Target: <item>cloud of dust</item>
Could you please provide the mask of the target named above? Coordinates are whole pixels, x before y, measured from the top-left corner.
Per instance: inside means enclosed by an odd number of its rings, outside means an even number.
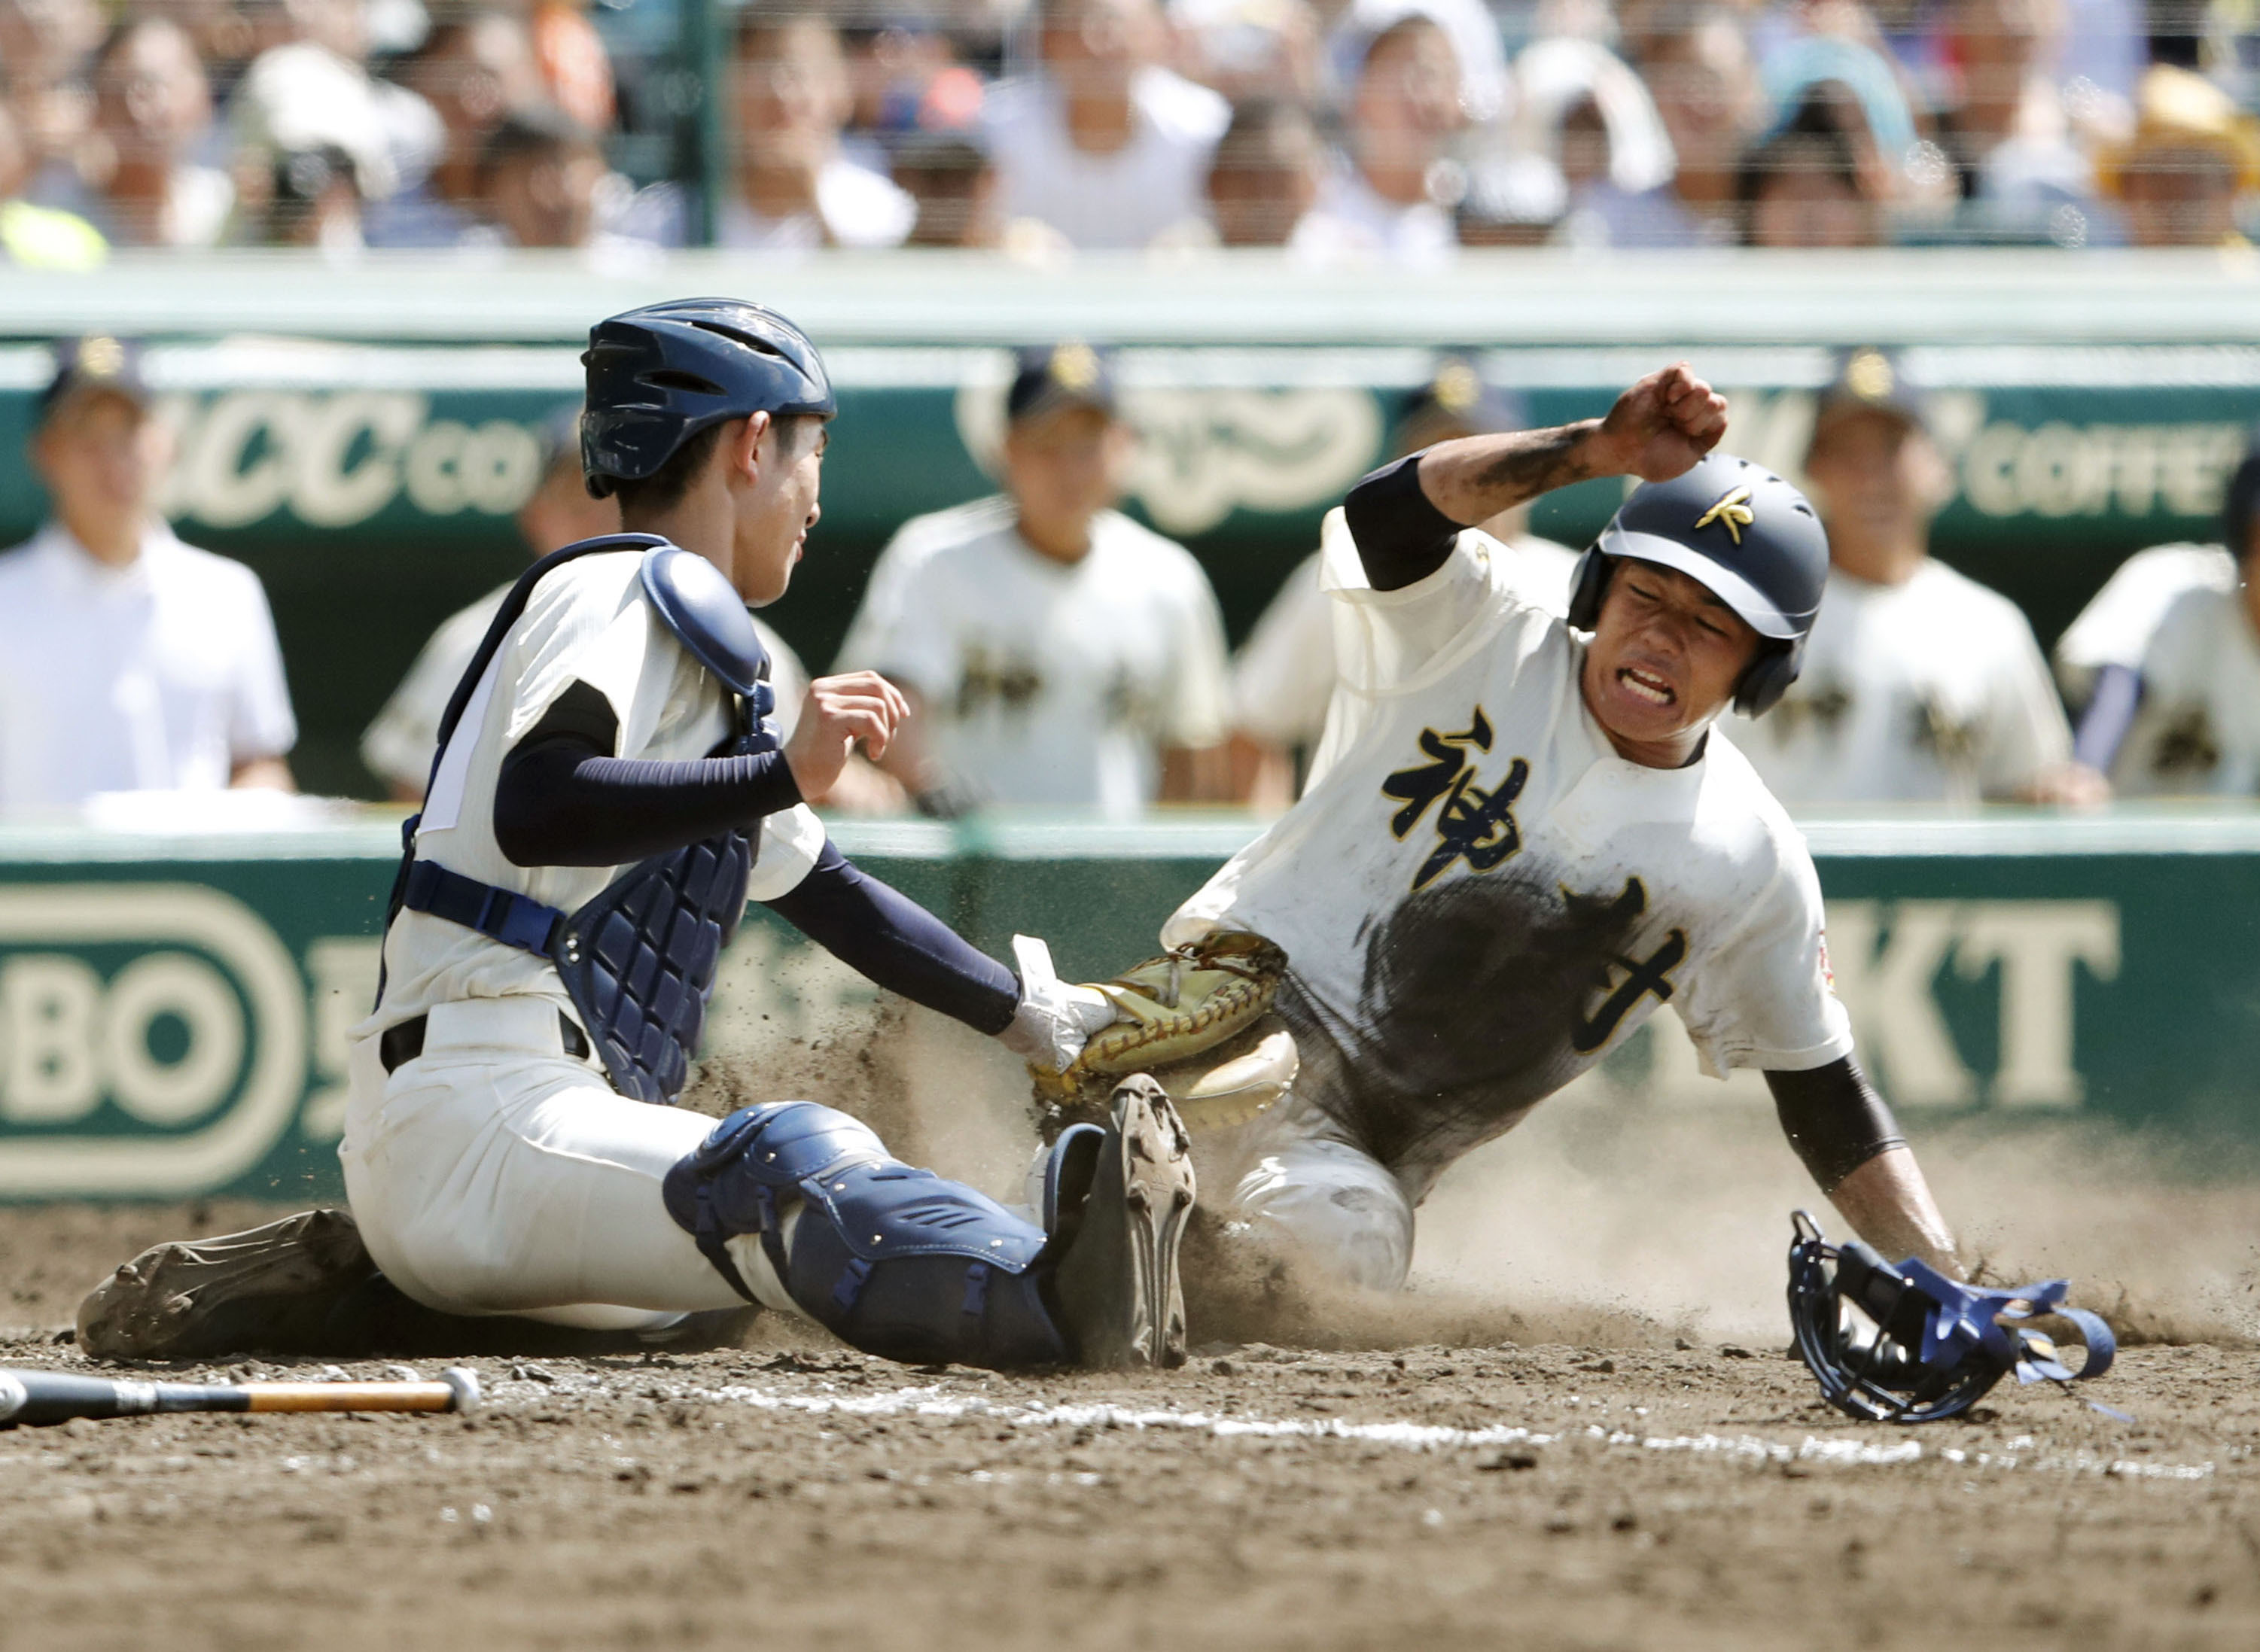
[[[1789,1212],[1808,1207],[1833,1238],[1847,1231],[1784,1143],[1762,1087],[1750,1081],[1711,1087],[1705,1101],[1658,1101],[1590,1080],[1541,1106],[1524,1125],[1453,1166],[1421,1208],[1411,1288],[1389,1295],[1315,1284],[1218,1236],[1218,1186],[1202,1189],[1207,1219],[1191,1239],[1185,1265],[1193,1340],[1357,1348],[1513,1342],[1670,1347],[1676,1338],[1772,1349],[1784,1342]],[[1919,1113],[1901,1120],[1966,1250],[2005,1278],[2070,1278],[2075,1304],[2101,1310],[2128,1340],[2260,1342],[2260,1180],[2201,1180],[2138,1141],[2091,1126],[2020,1122],[2014,1130],[1963,1123],[1927,1125]],[[1023,1070],[1000,1046],[954,1022],[881,995],[814,949],[792,948],[739,961],[762,985],[717,994],[709,1052],[685,1103],[716,1114],[758,1100],[805,1097],[869,1122],[896,1155],[1016,1202],[1035,1140]]]
[[[1713,1105],[1651,1104],[1595,1086],[1548,1102],[1520,1129],[1470,1156],[1446,1176],[1420,1213],[1415,1289],[1498,1292],[1539,1326],[1607,1308],[1630,1324],[1770,1348],[1786,1341],[1786,1258],[1791,1210],[1809,1207],[1833,1239],[1849,1233],[1786,1147],[1765,1100],[1721,1086]],[[2166,1152],[2094,1125],[2020,1121],[2013,1130],[1968,1122],[1926,1126],[1919,1112],[1901,1121],[1966,1254],[2010,1282],[2069,1277],[2074,1304],[2101,1311],[2128,1341],[2249,1342],[2260,1338],[2260,1181],[2200,1180]]]

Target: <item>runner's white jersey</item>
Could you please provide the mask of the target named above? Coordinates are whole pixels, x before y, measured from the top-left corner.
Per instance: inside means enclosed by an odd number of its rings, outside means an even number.
[[[2144,692],[2141,708],[2111,771],[2113,786],[2123,796],[2208,794],[2244,797],[2260,794],[2260,642],[2242,587],[2195,584],[2184,590],[2160,618],[2139,666]]]
[[[1707,1068],[1812,1069],[1850,1052],[1849,1022],[1827,977],[1818,881],[1801,839],[1735,749],[1714,737],[1698,762],[1679,770],[1651,770],[1618,757],[1578,692],[1585,643],[1520,587],[1508,551],[1482,532],[1465,530],[1441,570],[1400,591],[1371,590],[1339,509],[1325,526],[1323,579],[1338,606],[1341,680],[1328,738],[1331,759],[1296,806],[1214,876],[1163,928],[1164,943],[1178,944],[1215,927],[1250,930],[1276,940],[1290,955],[1285,1006],[1300,1006],[1340,1045],[1356,1073],[1356,1129],[1384,1163],[1439,1162],[1510,1126],[1530,1106],[1599,1060],[1667,1000],[1679,1012]]]
[[[2012,796],[2070,755],[2070,727],[2028,622],[2013,602],[1941,563],[1930,559],[1900,585],[1883,587],[1831,570],[1799,679],[1777,706],[1760,719],[1732,718],[1730,734],[1773,794],[1786,805],[1889,801],[1966,803]]]

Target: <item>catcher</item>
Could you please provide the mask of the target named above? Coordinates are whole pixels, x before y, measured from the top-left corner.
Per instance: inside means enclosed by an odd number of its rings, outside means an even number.
[[[1667,1001],[1678,1011],[1708,1071],[1762,1069],[1792,1144],[1845,1217],[1876,1248],[1961,1275],[1953,1240],[1887,1107],[1853,1059],[1848,1016],[1831,990],[1817,877],[1799,833],[1713,723],[1730,705],[1762,716],[1795,680],[1829,565],[1822,525],[1795,488],[1743,460],[1710,453],[1726,430],[1726,402],[1677,365],[1627,389],[1603,421],[1441,442],[1363,479],[1325,524],[1322,581],[1333,598],[1341,673],[1333,715],[1302,801],[1212,877],[1163,927],[1168,956],[1104,988],[1133,1019],[1099,1034],[1064,1073],[1038,1072],[1039,1095],[1067,1119],[1113,1074],[1149,1066],[1178,1100],[1227,1231],[1265,1242],[1338,1278],[1389,1290],[1406,1278],[1418,1207],[1445,1168],[1598,1062]],[[1507,546],[1470,527],[1565,483],[1621,474],[1642,479],[1577,571],[1567,623],[1520,595]]]
[[[81,1308],[80,1342],[90,1353],[163,1359],[254,1348],[339,1353],[411,1343],[469,1346],[483,1319],[515,1318],[586,1333],[663,1337],[746,1302],[808,1317],[869,1353],[991,1366],[1171,1364],[1184,1356],[1175,1250],[1195,1193],[1181,1125],[1150,1079],[1118,1086],[1105,1123],[1060,1135],[1046,1161],[1037,1222],[890,1155],[862,1122],[809,1101],[770,1100],[714,1122],[676,1109],[722,950],[755,899],[874,980],[1034,1056],[1068,1065],[1114,1011],[1099,995],[1057,983],[1042,945],[1022,937],[1017,976],[841,856],[802,800],[829,789],[855,743],[882,754],[905,709],[882,679],[857,673],[812,684],[788,742],[774,730],[768,664],[747,608],[783,595],[814,523],[833,394],[815,348],[786,318],[748,302],[691,298],[616,315],[591,330],[582,446],[590,492],[619,498],[624,533],[577,542],[537,562],[506,595],[442,717],[423,815],[411,821],[386,926],[378,1005],[356,1033],[341,1159],[352,1213],[313,1213],[218,1242],[161,1247],[122,1269]]]

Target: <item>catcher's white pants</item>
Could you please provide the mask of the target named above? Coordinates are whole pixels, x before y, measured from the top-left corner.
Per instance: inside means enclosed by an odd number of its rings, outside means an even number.
[[[1383,1291],[1402,1288],[1411,1264],[1414,1235],[1414,1202],[1395,1174],[1350,1141],[1330,1116],[1291,1093],[1236,1134],[1229,1158],[1241,1168],[1230,1196],[1229,1218],[1247,1224],[1253,1239],[1343,1281]]]
[[[340,1151],[350,1207],[370,1254],[387,1277],[411,1299],[440,1311],[470,1315],[507,1314],[597,1329],[659,1329],[690,1311],[742,1307],[741,1300],[666,1211],[660,1191],[665,1172],[707,1136],[714,1120],[621,1097],[594,1063],[565,1056],[558,1033],[559,1000],[525,995],[441,1004],[430,1010],[424,1053],[385,1075],[372,1036],[354,1047],[351,1095]],[[730,1241],[732,1257],[763,1306],[797,1314],[755,1237]]]

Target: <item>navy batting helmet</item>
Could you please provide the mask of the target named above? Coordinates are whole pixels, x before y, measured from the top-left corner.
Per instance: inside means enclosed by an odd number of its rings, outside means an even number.
[[[1577,568],[1568,618],[1579,630],[1594,630],[1616,560],[1628,559],[1668,566],[1699,581],[1723,601],[1766,641],[1736,687],[1735,709],[1755,717],[1775,704],[1799,674],[1806,642],[1819,608],[1828,567],[1827,539],[1816,512],[1802,493],[1777,475],[1740,458],[1713,453],[1670,482],[1644,483],[1632,493]]]
[[[836,400],[818,351],[801,331],[782,315],[749,301],[694,297],[647,306],[611,317],[591,329],[589,348],[583,357],[588,390],[581,439],[585,484],[595,497],[608,496],[617,482],[654,475],[692,436],[719,423],[763,411],[778,416],[835,414]]]

